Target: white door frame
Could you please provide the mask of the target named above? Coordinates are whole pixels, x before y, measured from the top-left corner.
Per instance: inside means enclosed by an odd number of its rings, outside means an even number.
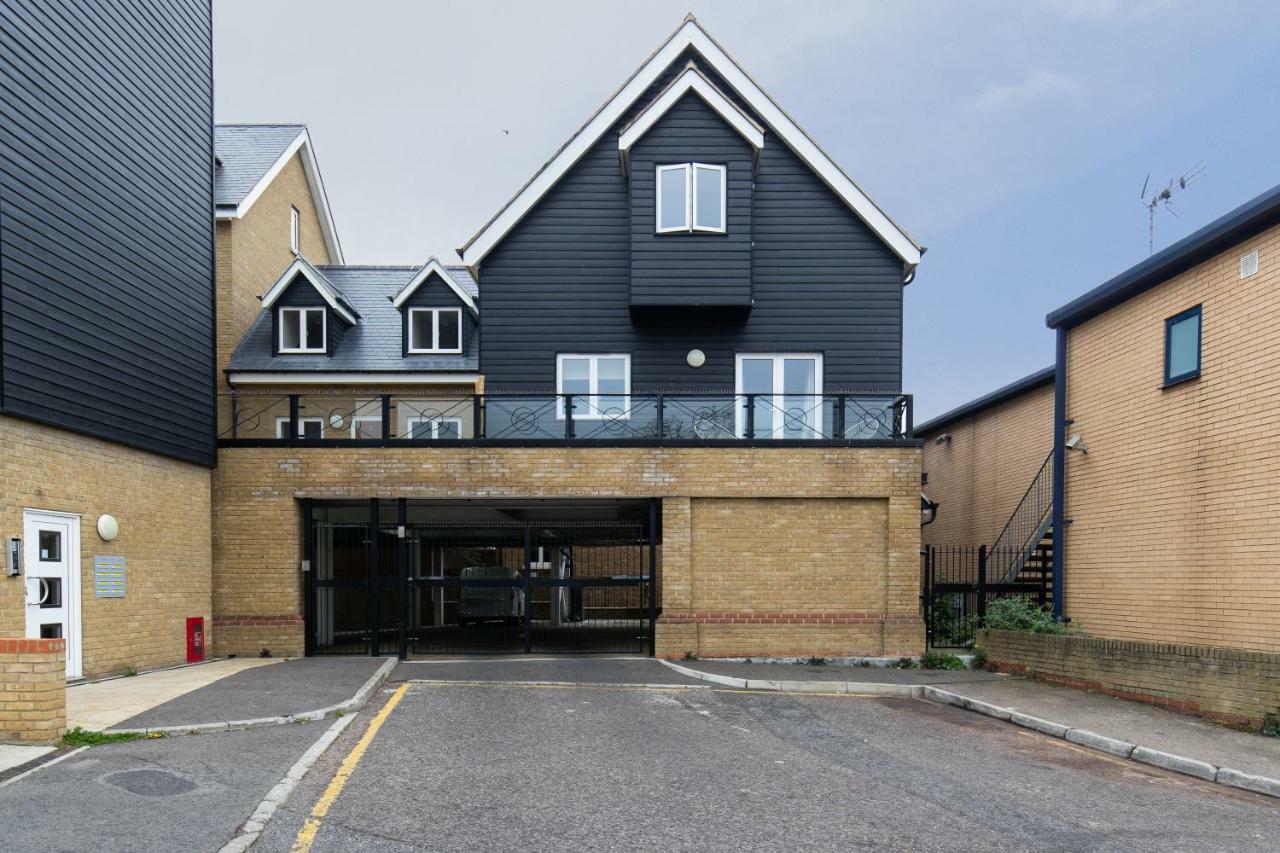
[[[741,352],[735,354],[735,394],[740,397],[744,394],[742,376],[743,361],[747,359],[771,360],[773,372],[773,393],[763,396],[772,397],[771,426],[771,438],[784,438],[783,432],[775,423],[783,408],[783,401],[787,395],[784,390],[784,361],[789,359],[810,361],[814,362],[815,384],[812,403],[806,412],[807,427],[814,436],[821,436],[822,416],[823,373],[824,361],[822,353],[808,352]],[[744,436],[746,428],[745,407],[739,402],[735,402],[735,430],[739,437]]]
[[[37,509],[23,509],[23,567],[26,582],[29,588],[32,580],[45,575],[41,568],[38,531],[42,527],[55,527],[65,532],[62,559],[65,570],[63,577],[63,637],[66,642],[66,674],[68,679],[80,678],[83,673],[82,597],[82,563],[80,545],[80,530],[81,518],[79,514]],[[23,596],[27,638],[39,638],[38,608],[27,600],[31,596]]]

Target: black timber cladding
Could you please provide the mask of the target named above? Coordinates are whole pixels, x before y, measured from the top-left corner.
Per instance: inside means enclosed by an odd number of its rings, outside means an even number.
[[[824,389],[898,394],[901,387],[902,313],[902,261],[790,150],[768,131],[751,198],[751,292],[754,305],[747,319],[680,307],[663,308],[660,320],[635,324],[630,314],[633,219],[628,179],[620,169],[617,132],[689,62],[687,53],[597,142],[496,246],[480,266],[480,284],[484,296],[481,365],[489,389],[550,388],[554,386],[556,353],[630,353],[633,390],[733,388],[735,352],[818,352],[824,355]],[[693,348],[703,349],[708,359],[701,369],[688,368],[685,355]],[[731,99],[736,96],[712,70],[702,70]],[[642,141],[658,144],[656,125]]]
[[[213,277],[211,5],[207,0],[134,0],[128,3],[81,3],[68,0],[0,0],[0,369],[3,412],[201,464],[214,462],[214,281]]]

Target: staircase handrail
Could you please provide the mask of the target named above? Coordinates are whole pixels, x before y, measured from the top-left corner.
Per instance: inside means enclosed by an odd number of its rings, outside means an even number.
[[[1052,450],[1047,456],[990,550],[992,554],[1012,554],[1008,565],[1003,569],[997,568],[997,573],[1005,576],[1007,582],[1011,582],[1021,570],[1038,542],[1047,532],[1046,521],[1051,521],[1052,496],[1053,456]],[[1030,518],[1023,521],[1024,509],[1032,501],[1029,507]]]

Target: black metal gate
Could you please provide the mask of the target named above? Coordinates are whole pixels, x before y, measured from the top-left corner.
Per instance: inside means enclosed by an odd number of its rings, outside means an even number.
[[[1029,598],[1041,606],[1049,604],[1051,592],[1050,575],[1045,569],[1024,568],[1012,582],[988,581],[988,565],[1009,566],[1009,560],[993,560],[987,546],[925,546],[922,552],[922,598],[928,645],[932,648],[967,648],[972,646],[989,602],[997,597],[1018,596]]]
[[[307,650],[309,654],[433,654],[553,652],[610,653],[652,653],[657,597],[654,586],[656,513],[648,524],[620,521],[382,523],[309,521],[307,592]]]

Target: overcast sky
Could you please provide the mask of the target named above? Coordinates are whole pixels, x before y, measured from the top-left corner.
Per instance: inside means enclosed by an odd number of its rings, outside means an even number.
[[[1280,117],[1276,93],[1280,75],[1280,3],[1066,0],[999,2],[639,2],[410,2],[403,0],[215,0],[216,113],[219,121],[295,121],[309,124],[348,263],[416,263],[433,254],[448,259],[680,23],[690,10],[766,90],[888,211],[928,248],[918,279],[907,288],[904,390],[915,394],[920,421],[1052,362],[1052,337],[1042,321],[1047,312],[1147,256],[1147,215],[1138,197],[1145,175],[1164,182],[1204,160],[1206,177],[1175,199],[1175,212],[1157,219],[1157,249],[1280,182]]]

